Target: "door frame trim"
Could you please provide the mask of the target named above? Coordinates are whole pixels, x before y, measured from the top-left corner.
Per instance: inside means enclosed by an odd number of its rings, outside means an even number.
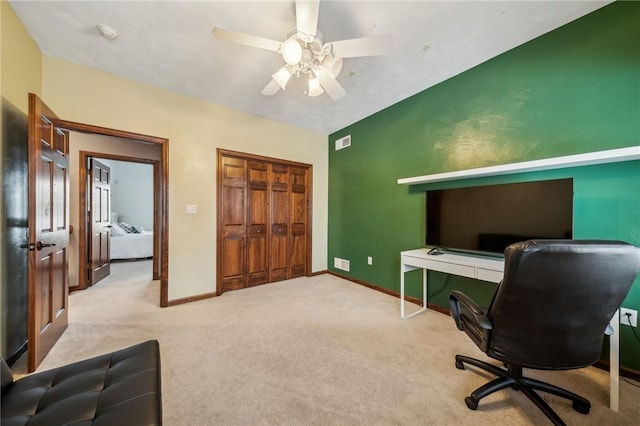
[[[160,256],[159,267],[160,293],[160,307],[168,307],[168,290],[169,282],[168,278],[169,234],[168,211],[168,188],[169,180],[168,171],[169,139],[87,124],[64,120],[59,120],[59,126],[67,130],[85,133],[128,139],[132,141],[159,145],[161,154],[158,171],[154,168],[154,188],[158,188],[154,196],[154,206],[159,207],[154,214],[154,251],[158,252],[155,247],[157,235],[160,235],[159,242],[159,252]],[[86,184],[86,174],[84,179],[80,175],[80,186]],[[80,228],[85,220],[85,217],[81,215]],[[155,266],[156,260],[154,255],[154,276],[157,270]],[[79,200],[81,213],[83,209],[81,200]],[[105,159],[106,154],[96,153]],[[85,224],[85,238],[86,236],[86,222]],[[86,202],[86,189],[84,201]],[[84,259],[79,256],[79,260]]]

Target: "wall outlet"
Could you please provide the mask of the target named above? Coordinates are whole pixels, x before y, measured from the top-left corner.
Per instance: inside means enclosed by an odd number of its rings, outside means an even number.
[[[369,255],[367,259],[368,265],[372,265],[373,263],[373,258],[370,256]]]
[[[624,325],[635,327],[637,327],[637,310],[630,309],[626,308],[620,308],[620,323]],[[627,316],[627,314],[630,314],[630,317]]]

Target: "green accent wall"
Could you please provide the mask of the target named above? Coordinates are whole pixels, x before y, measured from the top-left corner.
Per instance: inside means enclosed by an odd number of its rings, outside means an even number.
[[[329,136],[329,193],[328,264],[331,271],[399,293],[400,251],[424,247],[424,191],[429,189],[567,177],[574,178],[574,238],[618,239],[640,246],[640,161],[636,161],[412,186],[398,185],[396,179],[415,176],[640,145],[640,2],[616,2],[398,103]],[[430,273],[429,301],[448,308],[448,292],[453,289],[460,289],[483,303],[490,302],[495,284],[438,273]],[[621,365],[640,371],[640,344],[628,327],[621,327]],[[640,282],[638,278],[623,306],[640,311]],[[420,271],[407,273],[408,295],[420,297]],[[351,134],[352,146],[334,151],[334,140]],[[334,256],[350,260],[350,272],[333,268]],[[367,265],[367,256],[373,257],[373,265]]]

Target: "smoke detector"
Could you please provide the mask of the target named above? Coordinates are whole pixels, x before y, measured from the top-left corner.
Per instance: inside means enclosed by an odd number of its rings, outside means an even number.
[[[99,24],[96,26],[101,35],[105,38],[109,40],[114,40],[118,38],[118,34],[116,30],[109,26],[103,24]]]

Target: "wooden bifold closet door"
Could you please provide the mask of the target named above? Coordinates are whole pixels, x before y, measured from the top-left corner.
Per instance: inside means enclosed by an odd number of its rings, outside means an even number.
[[[218,222],[217,293],[308,275],[310,271],[311,247],[311,165],[223,150],[218,150]]]

